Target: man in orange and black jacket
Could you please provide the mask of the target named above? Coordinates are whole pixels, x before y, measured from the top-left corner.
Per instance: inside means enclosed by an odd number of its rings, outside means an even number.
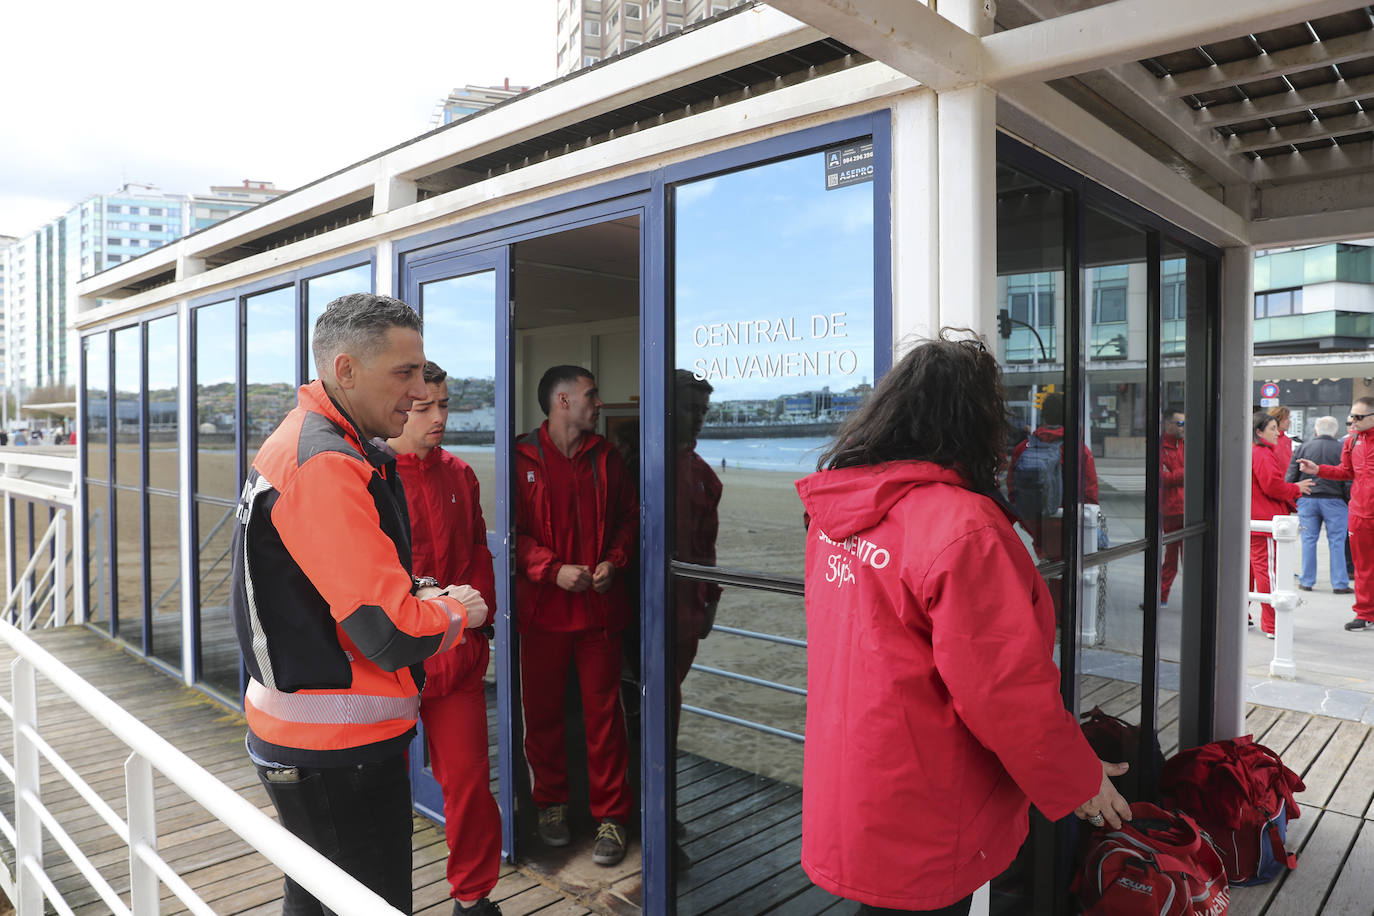
[[[483,626],[488,608],[478,592],[467,586],[439,586],[412,579],[409,523],[404,495],[386,438],[400,433],[412,401],[425,396],[420,318],[404,302],[361,292],[331,301],[316,325],[312,346],[320,379],[299,389],[298,404],[256,454],[237,509],[234,529],[231,610],[249,681],[244,699],[249,752],[283,825],[404,913],[411,909],[411,800],[405,752],[415,731],[426,659],[462,640],[466,628]],[[284,885],[283,916],[327,913],[313,896],[288,877]]]

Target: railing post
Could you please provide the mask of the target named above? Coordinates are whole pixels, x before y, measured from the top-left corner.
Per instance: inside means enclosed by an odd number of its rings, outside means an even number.
[[[1299,535],[1299,520],[1291,514],[1273,517],[1273,538],[1275,549],[1274,572],[1270,587],[1271,601],[1275,614],[1274,656],[1269,665],[1270,676],[1291,679],[1296,678],[1296,666],[1293,660],[1293,613],[1298,604],[1298,596],[1293,586]]]
[[[35,806],[41,803],[38,749],[24,731],[25,726],[36,730],[38,725],[35,669],[23,657],[16,657],[11,666],[13,701],[13,737],[15,780],[14,790],[16,834],[15,871],[18,898],[14,901],[17,916],[42,916],[44,909],[43,890],[34,872],[43,869],[43,839],[41,822]]]
[[[3,503],[0,507],[4,516],[4,560],[6,569],[5,576],[5,594],[9,595],[14,590],[14,570],[9,558],[14,555],[13,545],[14,535],[12,520],[12,498],[7,490],[3,495]]]
[[[16,618],[20,629],[26,631],[32,628],[33,613],[32,600],[32,581],[30,576],[25,574],[20,581],[20,602]]]
[[[58,508],[54,521],[55,531],[55,550],[56,554],[53,583],[54,594],[53,615],[53,625],[57,627],[67,626],[67,578],[66,574],[68,522],[66,507]]]
[[[1081,640],[1083,646],[1096,646],[1106,635],[1098,632],[1097,609],[1099,605],[1098,589],[1101,585],[1101,567],[1092,567],[1082,571],[1082,603],[1079,610]],[[1082,548],[1084,556],[1097,551],[1100,510],[1098,505],[1086,504],[1081,507],[1082,515]]]
[[[143,860],[139,853],[141,846],[157,850],[157,829],[152,767],[148,760],[135,752],[125,762],[126,796],[129,836],[129,862],[131,881],[130,900],[133,916],[157,916],[160,911],[160,881],[152,866]]]

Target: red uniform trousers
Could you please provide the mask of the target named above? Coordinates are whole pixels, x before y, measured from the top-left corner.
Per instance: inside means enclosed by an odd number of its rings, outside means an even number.
[[[1183,541],[1177,541],[1165,546],[1161,569],[1160,586],[1160,597],[1161,603],[1167,603],[1172,585],[1177,573],[1180,554],[1183,545]],[[1164,515],[1162,521],[1162,528],[1164,533],[1169,533],[1181,530],[1183,526],[1183,515]]]
[[[1271,536],[1263,533],[1251,533],[1251,575],[1255,593],[1270,593],[1273,562],[1273,541]],[[1261,625],[1263,632],[1273,633],[1275,629],[1275,615],[1272,606],[1263,602]]]
[[[1355,593],[1355,600],[1353,610],[1357,618],[1374,622],[1374,519],[1351,514],[1349,518],[1348,533],[1355,573],[1352,581]]]
[[[501,826],[498,805],[490,790],[490,771],[485,676],[489,654],[486,638],[472,632],[466,637],[474,646],[460,645],[450,651],[467,654],[460,665],[453,668],[447,684],[437,684],[441,691],[423,691],[420,712],[425,728],[432,771],[442,790],[446,836],[448,844],[447,876],[453,899],[471,900],[487,896],[497,883],[501,850]]]
[[[525,754],[531,771],[533,800],[540,808],[569,802],[565,709],[565,690],[570,662],[576,660],[587,744],[590,811],[597,820],[609,818],[628,824],[632,810],[632,798],[628,780],[628,738],[620,698],[621,656],[621,633],[598,628],[569,632],[529,629],[520,634],[522,695],[525,720]]]

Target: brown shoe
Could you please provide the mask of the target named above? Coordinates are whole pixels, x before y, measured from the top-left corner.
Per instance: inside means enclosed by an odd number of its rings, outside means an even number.
[[[1333,594],[1339,594],[1344,595],[1349,594],[1353,594],[1353,589],[1348,587],[1344,588],[1337,588],[1333,589]]]

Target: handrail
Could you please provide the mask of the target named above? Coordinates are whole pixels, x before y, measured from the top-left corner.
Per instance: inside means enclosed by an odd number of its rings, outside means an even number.
[[[0,618],[9,621],[17,601],[20,605],[17,616],[24,624],[24,629],[30,629],[37,617],[33,602],[33,595],[41,590],[50,575],[54,582],[52,597],[56,610],[59,572],[58,567],[66,564],[66,544],[61,544],[60,555],[50,563],[43,576],[35,584],[29,581],[36,569],[40,559],[44,558],[50,544],[56,540],[61,542],[65,527],[65,508],[57,511],[43,536],[32,551],[28,562],[22,573],[16,578],[16,582],[0,611]],[[39,605],[46,603],[46,598]]]
[[[1293,613],[1299,603],[1299,596],[1291,587],[1297,567],[1297,554],[1299,547],[1299,520],[1293,515],[1273,516],[1272,521],[1252,520],[1249,527],[1252,532],[1270,534],[1274,543],[1274,558],[1269,593],[1248,592],[1248,600],[1271,604],[1275,613],[1274,654],[1269,666],[1270,676],[1288,679],[1296,678],[1296,665],[1293,659]]]
[[[230,507],[198,546],[197,556],[201,555],[213,539],[234,514],[235,510]],[[160,596],[151,605],[151,609],[155,611],[167,597],[180,590],[181,577],[179,572]],[[214,570],[232,551],[231,544],[214,560],[200,577],[202,581],[208,573]]]
[[[383,899],[284,828],[59,661],[13,625],[0,620],[0,638],[17,654],[12,666],[13,701],[5,709],[14,720],[15,874],[0,870],[0,876],[20,916],[42,913],[45,897],[61,912],[71,912],[43,870],[43,826],[51,829],[56,820],[41,804],[38,756],[50,749],[38,736],[36,674],[41,674],[133,751],[126,767],[126,804],[129,819],[116,831],[129,839],[130,849],[131,906],[113,909],[139,916],[152,916],[158,912],[158,886],[161,881],[192,911],[203,914],[214,912],[182,881],[167,881],[173,870],[157,853],[152,775],[155,769],[339,916],[385,916],[398,914]],[[85,854],[62,845],[80,869]],[[61,833],[52,834],[61,843]]]

